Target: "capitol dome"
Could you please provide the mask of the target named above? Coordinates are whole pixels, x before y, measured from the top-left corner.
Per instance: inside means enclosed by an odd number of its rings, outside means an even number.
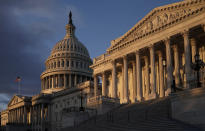
[[[77,84],[81,83],[85,81],[93,79],[92,78],[92,71],[89,67],[92,63],[89,53],[86,47],[76,38],[75,33],[75,27],[72,22],[72,14],[70,11],[69,18],[69,22],[66,26],[66,34],[63,40],[58,41],[56,44],[53,48],[50,55],[46,61],[45,63],[46,69],[41,75],[42,90],[40,91],[43,93],[50,93],[54,92],[59,91],[66,88],[73,88],[77,86]]]

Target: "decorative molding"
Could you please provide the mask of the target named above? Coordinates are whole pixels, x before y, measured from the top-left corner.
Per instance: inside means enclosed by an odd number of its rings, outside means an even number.
[[[184,1],[156,8],[153,10],[139,22],[131,29],[121,37],[116,39],[117,40],[113,40],[110,48],[108,48],[107,52],[110,53],[123,47],[128,45],[133,42],[146,36],[154,33],[158,31],[168,27],[173,24],[178,23],[187,18],[205,9],[205,1],[197,0],[191,0],[189,1]]]

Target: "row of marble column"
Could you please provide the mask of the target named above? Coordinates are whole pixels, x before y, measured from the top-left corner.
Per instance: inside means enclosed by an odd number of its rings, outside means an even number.
[[[41,80],[41,86],[44,91],[44,89],[59,88],[71,88],[77,85],[78,84],[91,79],[92,78],[84,75],[72,74],[66,74],[60,75],[62,74],[56,74],[58,75],[54,75],[48,76],[46,77]]]
[[[50,105],[48,105],[41,103],[42,104],[37,104],[33,106],[30,108],[31,116],[30,115],[32,129],[37,129],[37,128],[41,130],[44,130],[46,124],[44,123],[49,122],[51,113],[51,110]]]
[[[163,60],[162,51],[160,50],[155,51],[154,44],[150,45],[149,48],[150,60],[151,76],[149,73],[149,61],[148,56],[143,56],[143,57],[145,64],[145,75],[147,79],[146,80],[145,99],[148,99],[148,95],[152,96],[152,98],[156,98],[156,83],[155,60],[155,54],[157,54],[159,66],[159,87],[160,91],[159,97],[164,97],[165,95],[165,84],[166,86],[166,94],[170,94],[171,92],[171,86],[173,82],[173,79],[175,79],[177,85],[181,84],[180,83],[180,76],[179,53],[178,46],[176,43],[173,47],[174,55],[174,65],[172,59],[171,50],[171,42],[170,37],[167,37],[167,38],[163,40],[166,50],[166,72],[167,76],[166,79],[166,83],[164,83],[165,81],[164,82]],[[193,62],[194,61],[194,57],[196,53],[196,43],[195,39],[189,39],[189,31],[185,30],[182,34],[184,41],[184,49],[185,63],[184,68],[185,66],[184,79],[184,85],[186,88],[190,88],[190,82],[192,70],[191,67],[191,57]],[[132,62],[133,72],[134,72],[133,76],[134,96],[133,96],[137,101],[141,101],[142,99],[142,76],[141,61],[141,57],[140,50],[136,50],[138,51],[135,51],[135,56],[136,60]],[[123,64],[122,68],[123,80],[122,99],[124,99],[124,102],[128,102],[129,98],[128,93],[128,62],[127,55],[126,55],[119,59],[123,59]],[[116,60],[112,60],[112,88],[111,97],[113,98],[117,98],[117,94],[116,71]],[[101,73],[102,77],[102,96],[106,96],[107,95],[105,91],[106,85],[106,79],[105,71]],[[95,96],[97,95],[98,87],[97,81],[98,74],[94,75],[94,92]],[[173,71],[175,72],[174,78],[173,75]],[[174,68],[173,70],[173,64]]]
[[[23,107],[14,108],[16,109],[9,110],[8,119],[9,123],[14,123],[23,124],[27,124],[27,110],[26,106],[21,106]]]

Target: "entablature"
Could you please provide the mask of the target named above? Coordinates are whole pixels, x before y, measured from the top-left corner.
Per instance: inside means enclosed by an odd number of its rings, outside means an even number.
[[[194,15],[201,13],[199,12],[204,12],[205,8],[205,0],[191,0],[189,1],[184,1],[164,6],[159,7],[154,9],[125,34],[121,37],[116,40],[117,41],[113,40],[110,48],[107,49],[107,53],[110,54],[117,50],[121,49],[121,48],[129,46],[131,42],[132,43],[147,36],[161,31],[168,28],[170,26],[179,23],[185,19],[189,18]]]

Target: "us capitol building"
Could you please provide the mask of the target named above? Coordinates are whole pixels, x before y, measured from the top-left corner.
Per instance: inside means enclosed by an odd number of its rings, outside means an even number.
[[[105,53],[91,60],[87,48],[75,37],[75,27],[72,21],[72,14],[69,15],[69,21],[66,27],[66,34],[63,40],[59,41],[54,47],[49,58],[45,61],[46,69],[41,75],[41,90],[40,94],[31,97],[18,95],[14,95],[8,104],[7,109],[1,112],[1,125],[6,126],[6,130],[19,129],[23,130],[46,131],[57,131],[70,126],[74,126],[87,119],[98,114],[103,114],[113,108],[122,104],[133,103],[166,97],[171,95],[175,90],[173,86],[180,90],[191,90],[199,85],[197,81],[201,83],[200,86],[205,88],[205,72],[204,68],[196,70],[195,66],[199,59],[203,67],[205,60],[205,0],[185,0],[180,2],[175,3],[155,8],[127,32],[118,38],[112,41],[110,46]]]

